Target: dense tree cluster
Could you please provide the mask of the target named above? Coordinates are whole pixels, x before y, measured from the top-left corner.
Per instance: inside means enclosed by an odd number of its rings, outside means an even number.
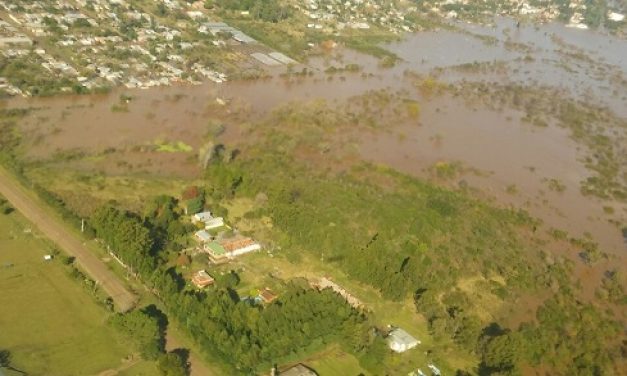
[[[111,206],[105,206],[96,210],[93,214],[90,220],[90,224],[95,230],[98,237],[104,240],[114,254],[133,270],[143,274],[151,273],[155,267],[155,259],[153,255],[154,238],[151,235],[150,231],[138,217],[128,212],[119,210]]]
[[[158,368],[162,376],[184,376],[188,375],[188,368],[186,360],[177,352],[169,352],[160,356],[158,360]]]
[[[330,179],[270,157],[227,163],[214,162],[207,170],[207,178],[210,184],[220,182],[230,187],[237,180],[236,193],[253,197],[263,192],[268,198],[267,204],[248,216],[267,216],[273,219],[273,224],[290,236],[280,239],[282,248],[309,251],[319,258],[324,251],[324,259],[341,267],[353,278],[379,289],[385,298],[400,300],[412,294],[419,288],[440,288],[454,282],[462,274],[474,275],[495,271],[511,279],[515,285],[534,283],[529,268],[518,256],[522,250],[517,228],[529,227],[533,222],[522,212],[494,209],[456,194],[391,173],[388,178],[401,192],[387,192],[350,175]]]
[[[365,316],[348,305],[340,296],[329,290],[319,291],[294,283],[289,285],[279,299],[266,307],[250,304],[245,301],[241,301],[234,291],[217,289],[201,293],[195,292],[177,292],[176,275],[166,274],[159,283],[163,286],[160,291],[170,291],[162,295],[171,311],[171,316],[185,325],[191,335],[205,350],[234,365],[241,369],[251,370],[268,367],[274,362],[291,355],[302,354],[328,343],[339,342],[347,346],[348,350],[359,351],[369,346],[368,328]]]
[[[151,236],[154,242],[154,249],[164,250],[179,251],[184,240],[194,228],[191,224],[180,220],[181,214],[178,208],[178,201],[170,196],[164,195],[160,195],[149,201],[145,207],[144,212],[144,223],[150,230]]]
[[[164,319],[162,313],[153,306],[149,306],[143,309],[139,309],[123,314],[119,313],[114,315],[110,318],[110,323],[116,328],[127,335],[133,341],[136,348],[140,350],[142,356],[147,359],[156,360],[164,352],[165,338],[165,327],[167,323]]]

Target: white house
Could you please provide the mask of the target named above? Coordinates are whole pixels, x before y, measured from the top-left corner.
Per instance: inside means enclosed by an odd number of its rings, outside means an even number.
[[[211,214],[211,212],[207,211],[203,212],[192,215],[191,220],[194,224],[201,222],[204,223],[212,219],[213,218]]]
[[[396,328],[388,334],[387,341],[390,349],[397,353],[401,353],[413,348],[420,344],[420,341],[413,337],[408,333],[402,329]]]

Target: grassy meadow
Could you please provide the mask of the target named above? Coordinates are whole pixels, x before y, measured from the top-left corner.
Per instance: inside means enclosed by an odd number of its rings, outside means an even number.
[[[30,375],[96,375],[111,369],[107,374],[148,375],[156,373],[154,364],[134,358],[114,329],[105,324],[109,314],[80,283],[69,276],[68,269],[60,263],[59,258],[52,261],[44,261],[43,256],[51,252],[52,246],[45,240],[40,238],[28,222],[15,212],[9,215],[0,215],[0,304],[0,349],[7,350],[11,353],[11,366]]]

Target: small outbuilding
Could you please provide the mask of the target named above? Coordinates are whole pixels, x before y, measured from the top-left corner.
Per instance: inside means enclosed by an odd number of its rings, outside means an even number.
[[[294,366],[287,369],[283,371],[278,372],[278,376],[318,376],[316,372],[302,364],[298,364]]]
[[[214,280],[205,270],[201,270],[194,274],[191,281],[198,288],[200,289],[208,286],[214,284]]]
[[[395,328],[388,334],[387,339],[388,344],[391,350],[395,352],[400,353],[404,352],[413,348],[421,342],[402,329],[398,328]]]
[[[260,300],[267,304],[277,299],[278,296],[271,290],[267,287],[260,291],[260,292],[258,296]]]

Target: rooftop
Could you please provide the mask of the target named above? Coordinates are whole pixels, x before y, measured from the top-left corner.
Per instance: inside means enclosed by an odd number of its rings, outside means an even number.
[[[200,230],[195,233],[195,235],[196,237],[203,242],[208,242],[211,240],[211,236],[207,231],[203,230]]]
[[[419,341],[407,332],[400,328],[396,328],[389,333],[388,337],[388,341],[408,346],[419,343]]]
[[[223,255],[227,252],[226,251],[223,246],[219,243],[215,241],[213,241],[206,244],[206,246],[209,251],[215,255]]]
[[[200,270],[192,277],[192,281],[196,287],[200,288],[205,287],[214,283],[214,279],[204,270]]]
[[[279,372],[279,376],[317,376],[317,373],[302,364],[298,364],[284,371]]]

